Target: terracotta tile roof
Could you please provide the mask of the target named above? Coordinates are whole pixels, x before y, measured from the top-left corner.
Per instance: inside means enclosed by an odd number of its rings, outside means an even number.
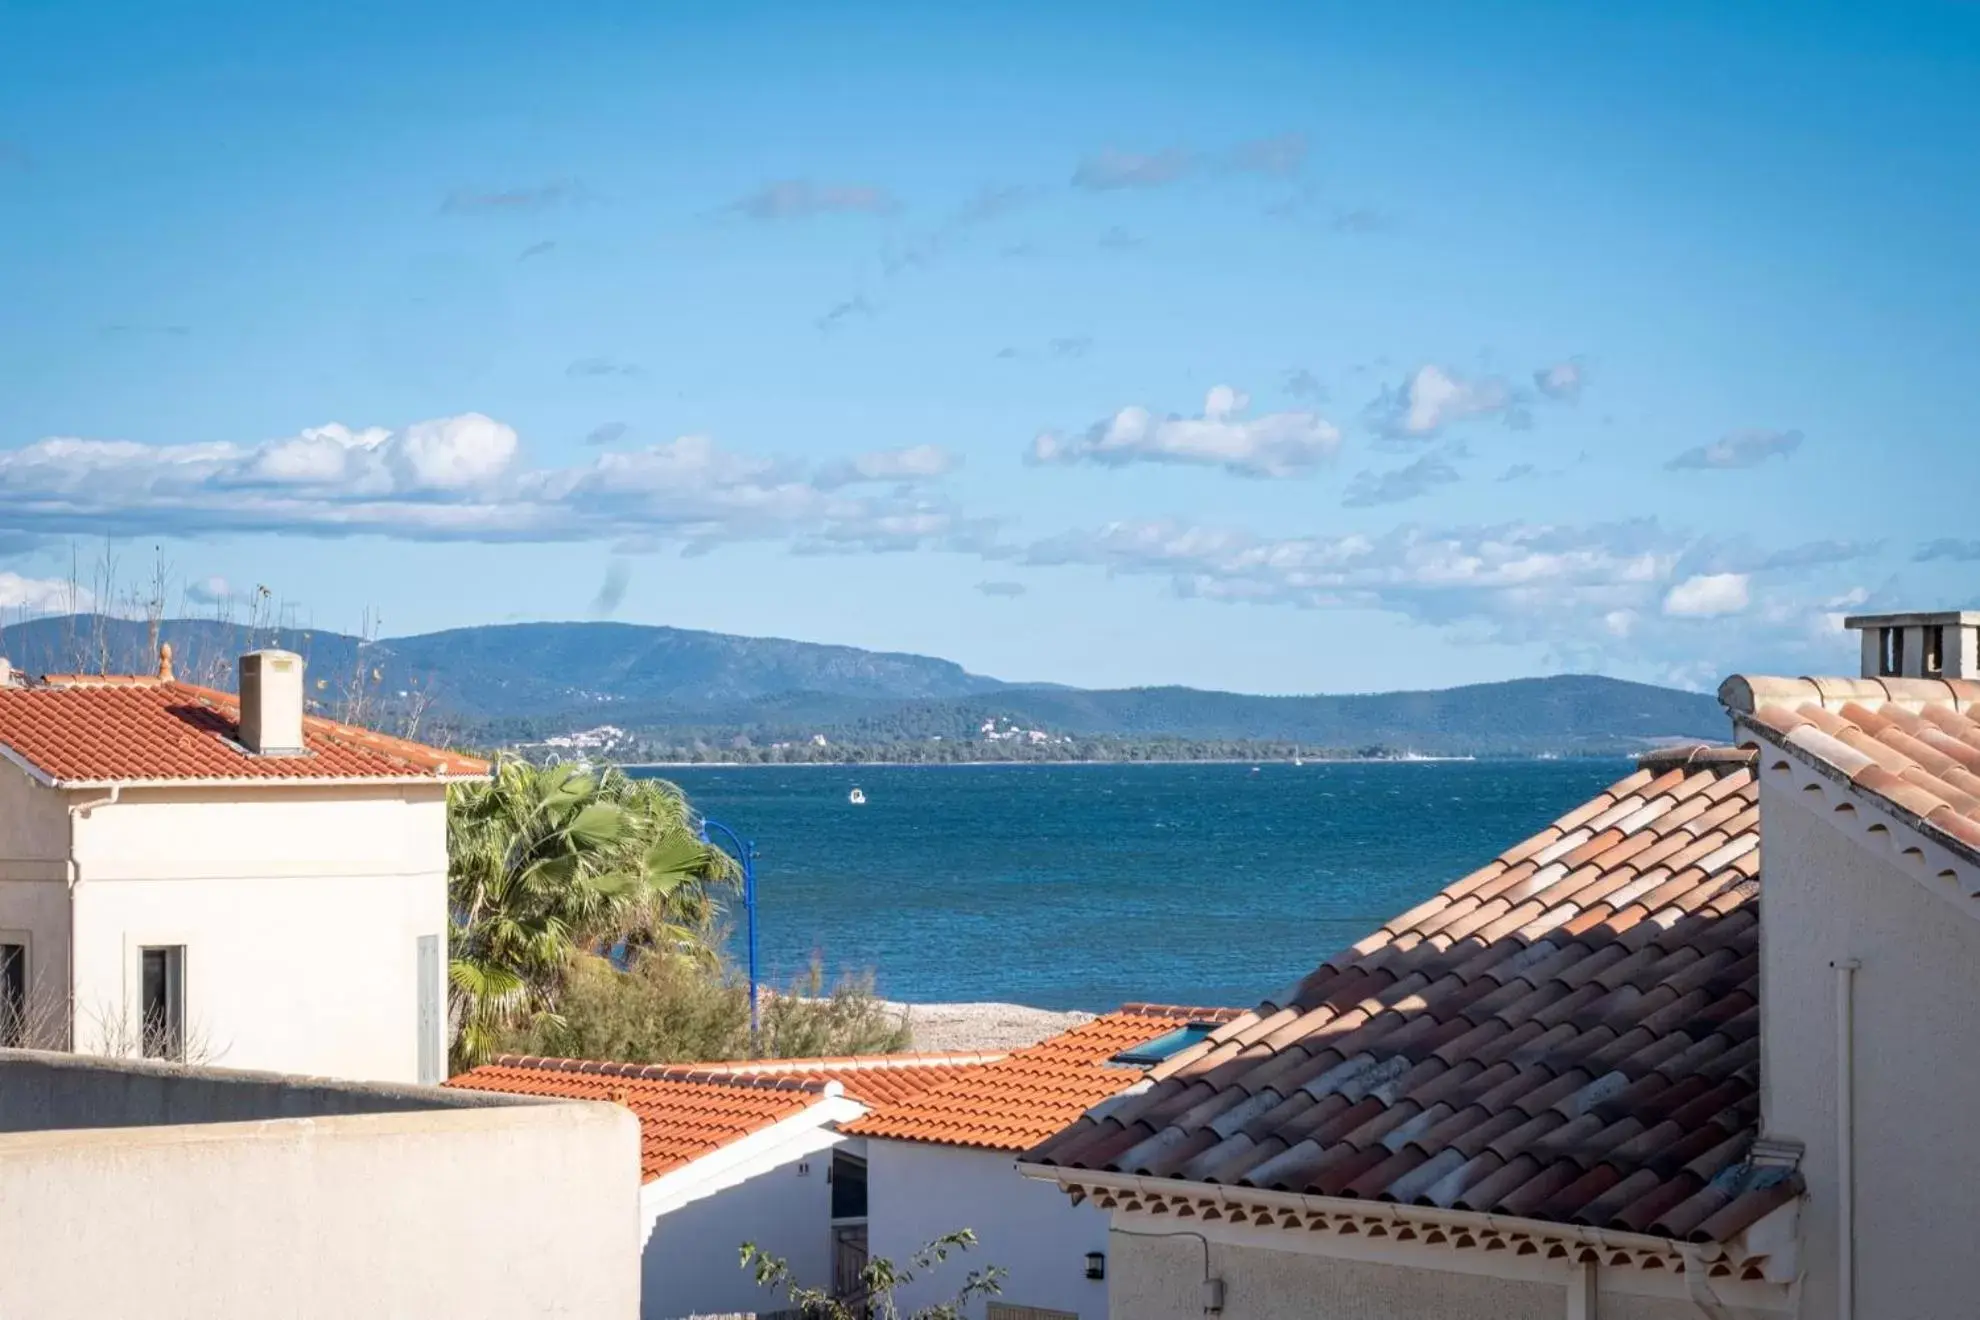
[[[1980,681],[1917,678],[1778,678],[1735,675],[1721,686],[1720,698],[1742,726],[1889,806],[1915,826],[1972,859],[1980,861]]]
[[[1324,964],[1296,986],[1156,1069],[1151,1088],[1095,1110],[1027,1155],[1029,1162],[1318,1195],[1443,1207],[1696,1240],[1726,1240],[1799,1190],[1793,1172],[1746,1163],[1758,1120],[1758,813],[1751,752],[1696,748],[1665,755]]]
[[[1223,1024],[1241,1015],[1237,1009],[1132,1004],[991,1063],[968,1069],[962,1076],[907,1100],[876,1105],[871,1113],[847,1125],[847,1133],[1021,1152],[1071,1122],[1089,1107],[1132,1086],[1147,1075],[1141,1067],[1108,1063],[1114,1056],[1193,1023]]]
[[[1003,1051],[955,1051],[796,1059],[785,1059],[694,1065],[716,1077],[782,1077],[813,1081],[839,1081],[845,1094],[871,1107],[908,1102],[981,1066],[1007,1057]]]
[[[481,778],[489,772],[489,764],[475,758],[311,716],[304,719],[307,756],[257,757],[236,744],[239,709],[234,695],[161,678],[53,676],[33,686],[0,685],[0,749],[42,778],[65,786],[166,780],[171,782]]]
[[[627,1075],[617,1070],[636,1066],[569,1060],[506,1058],[451,1078],[445,1085],[464,1089],[620,1103],[633,1112],[640,1121],[642,1178],[647,1182],[818,1103],[826,1094],[826,1083],[792,1078],[736,1078],[719,1082],[689,1070],[651,1069],[652,1076]]]
[[[954,1052],[675,1065],[654,1065],[507,1055],[448,1080],[450,1087],[623,1104],[640,1119],[643,1178],[648,1181],[783,1119],[796,1115],[828,1095],[828,1084],[837,1083],[842,1093],[866,1104],[908,1101],[927,1089],[955,1079],[984,1062],[1002,1057],[994,1053]]]

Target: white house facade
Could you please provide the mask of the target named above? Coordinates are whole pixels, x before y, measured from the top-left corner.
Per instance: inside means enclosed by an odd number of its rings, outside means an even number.
[[[904,1311],[952,1298],[963,1267],[992,1264],[1004,1272],[999,1296],[973,1299],[965,1311],[970,1320],[1095,1320],[1122,1312],[1109,1303],[1113,1279],[1106,1213],[1094,1204],[1079,1204],[1017,1174],[1016,1157],[1092,1105],[1142,1084],[1150,1070],[1237,1016],[1235,1010],[1133,1003],[913,1096],[880,1105],[844,1129],[864,1142],[869,1185],[869,1237],[872,1253],[900,1262],[937,1234],[968,1227],[978,1244],[961,1266],[916,1281],[898,1295]]]
[[[865,1138],[864,1143],[869,1179],[869,1239],[873,1253],[894,1261],[905,1260],[937,1233],[968,1226],[977,1236],[980,1246],[960,1266],[993,1265],[1006,1272],[999,1297],[978,1299],[968,1313],[976,1320],[987,1314],[1103,1320],[1109,1313],[1106,1253],[1109,1249],[1107,1215],[1093,1205],[1075,1205],[1053,1188],[1020,1178],[1015,1171],[1014,1153],[927,1142]],[[960,1276],[954,1268],[910,1285],[897,1298],[904,1311],[952,1297]]]
[[[1768,898],[1763,938],[1763,1126],[1768,1138],[1798,1149],[1807,1187],[1800,1314],[1806,1320],[1973,1315],[1980,1292],[1980,1256],[1971,1250],[1969,1227],[1980,1218],[1980,1142],[1967,1111],[1980,1078],[1980,811],[1980,613],[1870,616],[1848,622],[1863,632],[1864,664],[1856,678],[1731,677],[1720,690],[1743,740],[1756,748]]]
[[[866,1182],[861,1140],[845,1137],[843,1128],[883,1101],[900,1099],[953,1078],[996,1055],[970,1052],[731,1062],[667,1066],[506,1055],[449,1080],[451,1088],[566,1099],[609,1101],[631,1111],[640,1121],[641,1316],[646,1320],[680,1320],[684,1317],[782,1312],[788,1300],[761,1287],[740,1267],[739,1248],[745,1241],[786,1262],[800,1285],[850,1294],[868,1257]]]
[[[240,698],[172,680],[168,657],[158,676],[19,678],[0,681],[0,1045],[34,1045],[362,1080],[435,1083],[445,1078],[446,785],[488,773],[475,759],[303,715],[301,658],[267,651],[242,658],[253,671],[245,720]]]
[[[738,1265],[737,1250],[746,1241],[789,1263],[799,1283],[853,1299],[860,1291],[860,1271],[873,1256],[904,1265],[935,1238],[967,1228],[977,1242],[895,1293],[902,1312],[952,1299],[971,1270],[998,1268],[1001,1294],[971,1300],[967,1320],[1102,1320],[1109,1315],[1108,1216],[1094,1205],[1074,1205],[1052,1188],[1018,1176],[1016,1155],[1096,1102],[1139,1084],[1153,1065],[1236,1015],[1233,1010],[1130,1005],[1039,1043],[1011,1051],[747,1061],[668,1066],[507,1056],[453,1078],[449,1086],[537,1096],[612,1101],[630,1109],[642,1123],[642,1314],[645,1320],[676,1320],[695,1315],[782,1314],[788,1299],[764,1292]]]
[[[1388,925],[1156,1073],[1153,1085],[1103,1104],[1025,1157],[1025,1172],[1111,1211],[1115,1313],[1150,1320],[1216,1315],[1239,1320],[1440,1320],[1941,1317],[1975,1314],[1980,1262],[1966,1240],[1980,1208],[1980,1145],[1966,1110],[1980,1077],[1980,613],[1948,612],[1851,618],[1864,637],[1861,674],[1842,678],[1731,677],[1721,688],[1739,747],[1662,752],[1633,776]]]

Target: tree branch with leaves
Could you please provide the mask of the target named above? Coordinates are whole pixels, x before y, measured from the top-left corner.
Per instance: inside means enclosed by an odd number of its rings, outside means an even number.
[[[964,1320],[965,1307],[973,1298],[999,1295],[1005,1271],[996,1266],[970,1270],[951,1298],[902,1314],[894,1298],[897,1292],[940,1267],[951,1255],[964,1253],[976,1246],[976,1235],[967,1227],[940,1236],[916,1251],[904,1266],[883,1257],[870,1258],[860,1273],[860,1290],[851,1297],[839,1297],[826,1290],[802,1285],[785,1259],[768,1255],[753,1243],[744,1243],[740,1249],[741,1264],[761,1287],[782,1292],[806,1320]]]

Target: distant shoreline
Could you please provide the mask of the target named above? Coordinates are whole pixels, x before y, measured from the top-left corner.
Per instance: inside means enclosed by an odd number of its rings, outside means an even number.
[[[1549,763],[1563,761],[1630,760],[1642,753],[1617,750],[1549,756],[1515,754],[1391,757],[1307,757],[1298,765],[1285,758],[1207,758],[1031,759],[947,761],[872,760],[864,761],[662,761],[610,762],[625,770],[722,768],[755,770],[812,768],[821,769],[897,768],[1066,767],[1229,765],[1270,765],[1298,768],[1317,765],[1439,764],[1489,762]]]

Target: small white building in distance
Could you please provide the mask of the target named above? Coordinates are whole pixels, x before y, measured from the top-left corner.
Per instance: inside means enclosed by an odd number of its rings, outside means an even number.
[[[381,1082],[439,1082],[446,1076],[446,785],[487,775],[490,766],[472,758],[306,715],[302,658],[279,650],[242,655],[239,697],[173,680],[168,647],[156,676],[51,676],[29,681],[0,663],[0,1046],[52,1048]]]

